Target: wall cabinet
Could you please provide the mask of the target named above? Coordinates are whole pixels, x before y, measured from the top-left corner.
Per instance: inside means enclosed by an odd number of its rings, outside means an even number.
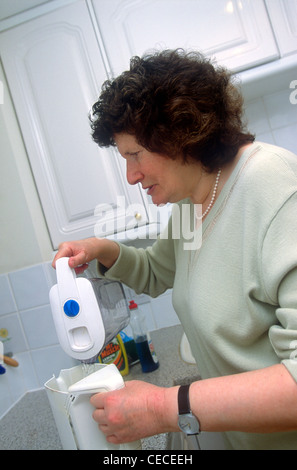
[[[100,84],[106,79],[107,71],[99,47],[87,6],[84,1],[79,1],[31,20],[2,33],[1,38],[1,54],[33,172],[54,248],[62,241],[92,236],[96,230],[96,235],[108,235],[125,230],[128,225],[145,225],[148,221],[146,201],[142,194],[141,188],[127,185],[122,159],[111,151],[101,149],[92,141],[88,115],[92,105],[98,97]],[[133,205],[135,213],[128,213],[125,207]]]
[[[265,0],[267,8],[272,25],[277,41],[281,56],[286,56],[297,51],[297,0]]]
[[[103,41],[112,69],[115,74],[126,68],[132,55],[142,55],[146,50],[169,48],[180,48],[199,50],[231,69],[237,71],[253,67],[278,58],[278,51],[263,0],[163,0],[92,0]]]
[[[115,150],[100,149],[92,142],[88,116],[92,105],[99,95],[101,85],[108,76],[118,74],[128,67],[130,56],[150,50],[182,47],[201,51],[236,72],[278,59],[280,53],[287,54],[296,49],[296,0],[207,0],[54,0],[47,2],[18,16],[4,20],[0,37],[1,56],[43,209],[54,248],[62,241],[92,236],[111,236],[131,228],[133,234],[140,229],[157,223],[158,214],[150,211],[148,198],[139,185],[131,186],[126,183],[124,161]],[[277,46],[271,24],[276,32]],[[287,31],[282,33],[284,23]]]

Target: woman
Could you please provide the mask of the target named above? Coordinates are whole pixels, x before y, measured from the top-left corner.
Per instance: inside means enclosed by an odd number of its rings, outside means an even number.
[[[147,250],[128,247],[112,241],[94,238],[62,244],[54,260],[62,256],[70,256],[69,265],[81,273],[92,259],[98,259],[101,275],[111,279],[118,279],[135,290],[156,296],[173,287],[173,303],[189,341],[203,380],[193,383],[187,391],[191,410],[195,423],[203,431],[219,431],[224,433],[227,447],[235,449],[297,449],[297,248],[297,157],[286,150],[253,141],[254,137],[244,129],[242,122],[242,99],[227,70],[215,67],[199,54],[179,50],[163,52],[132,60],[130,70],[104,84],[99,100],[93,107],[92,127],[94,140],[101,146],[116,146],[126,162],[128,183],[140,183],[157,205],[169,202],[189,205],[196,218],[196,229],[202,222],[202,244],[198,250],[185,250],[183,237],[172,237],[172,220],[168,221],[168,237],[161,237]],[[94,396],[91,400],[95,408],[94,418],[111,443],[131,441],[161,432],[178,431],[178,401],[179,387],[164,388],[138,381],[127,382],[124,389]]]

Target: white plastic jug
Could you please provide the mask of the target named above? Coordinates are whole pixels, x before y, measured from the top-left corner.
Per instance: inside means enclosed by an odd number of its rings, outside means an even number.
[[[45,386],[59,434],[62,444],[64,450],[108,450],[141,449],[141,445],[140,441],[126,444],[116,445],[107,442],[105,436],[99,429],[98,425],[92,417],[94,409],[89,401],[92,394],[118,389],[124,386],[123,378],[114,364],[96,364],[88,366],[82,364],[69,369],[62,369],[58,378],[54,376],[44,384]],[[94,372],[89,375],[86,375],[87,368]]]
[[[96,357],[115,336],[129,324],[130,312],[122,285],[117,281],[110,281],[97,278],[93,279],[77,278],[74,270],[69,267],[69,258],[65,257],[57,260],[56,264],[57,284],[52,287],[49,295],[51,308],[54,322],[60,344],[67,355],[83,362],[95,362]]]

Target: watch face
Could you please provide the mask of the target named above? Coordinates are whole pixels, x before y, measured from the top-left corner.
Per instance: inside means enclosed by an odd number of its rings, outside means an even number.
[[[186,434],[197,434],[200,432],[200,428],[198,420],[195,417],[192,413],[189,413],[185,414],[179,415],[179,419],[178,424],[181,430]]]

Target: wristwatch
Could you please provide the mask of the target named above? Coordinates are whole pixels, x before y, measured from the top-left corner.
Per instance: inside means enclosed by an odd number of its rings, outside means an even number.
[[[190,408],[189,397],[189,391],[190,385],[183,385],[179,387],[178,396],[178,425],[182,432],[188,435],[200,434],[200,424],[198,420],[192,413]]]

